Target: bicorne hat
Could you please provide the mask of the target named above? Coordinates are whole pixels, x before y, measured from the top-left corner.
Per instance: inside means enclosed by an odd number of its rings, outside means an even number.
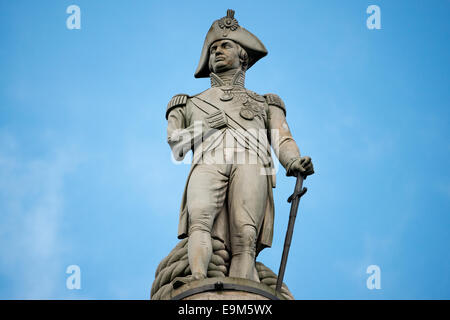
[[[267,55],[267,50],[261,41],[254,35],[239,25],[237,20],[234,17],[234,10],[228,9],[226,16],[214,22],[208,32],[205,39],[201,54],[200,61],[194,76],[197,78],[209,77],[210,73],[209,66],[209,51],[211,44],[218,40],[229,39],[236,42],[247,51],[249,59],[247,69],[248,69],[261,58]]]

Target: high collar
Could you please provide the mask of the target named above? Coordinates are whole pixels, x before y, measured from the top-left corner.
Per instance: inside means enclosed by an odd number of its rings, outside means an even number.
[[[240,69],[236,70],[238,71],[231,70],[227,71],[226,72],[217,74],[212,72],[210,73],[211,87],[230,86],[244,88],[245,86],[245,72]]]

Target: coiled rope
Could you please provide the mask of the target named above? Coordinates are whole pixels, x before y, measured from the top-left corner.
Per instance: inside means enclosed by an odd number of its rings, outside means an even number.
[[[160,263],[155,273],[155,279],[152,286],[151,295],[151,300],[160,300],[168,296],[173,289],[172,282],[176,277],[185,277],[191,275],[188,259],[187,239],[182,239],[175,247]],[[223,242],[213,238],[212,243],[213,253],[208,268],[207,277],[226,277],[228,274],[230,259],[230,255]],[[277,275],[270,269],[260,262],[256,262],[256,267],[260,282],[274,289],[276,288]],[[294,298],[285,284],[282,285],[281,293],[286,299],[293,300]]]

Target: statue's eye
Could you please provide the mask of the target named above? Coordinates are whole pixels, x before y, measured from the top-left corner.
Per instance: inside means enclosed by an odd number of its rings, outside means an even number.
[[[216,47],[211,47],[210,52],[210,53],[214,53],[216,51]]]

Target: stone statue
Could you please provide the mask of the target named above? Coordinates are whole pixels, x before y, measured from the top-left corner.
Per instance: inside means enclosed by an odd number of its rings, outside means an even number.
[[[168,141],[175,159],[182,160],[188,151],[193,151],[192,163],[182,200],[178,232],[178,239],[186,239],[188,276],[185,271],[174,281],[174,287],[207,278],[213,255],[213,244],[219,242],[228,254],[229,261],[222,274],[227,277],[247,279],[256,282],[261,282],[255,259],[262,249],[271,246],[273,236],[274,208],[272,190],[275,186],[275,167],[271,154],[271,146],[288,176],[302,175],[306,176],[315,173],[310,157],[302,157],[286,123],[286,108],[281,98],[274,94],[260,95],[245,88],[245,74],[256,62],[267,54],[266,48],[258,38],[238,24],[233,10],[228,10],[226,16],[214,22],[206,35],[195,77],[199,78],[210,77],[212,87],[201,93],[191,96],[184,94],[175,95],[168,104],[166,113]]]

